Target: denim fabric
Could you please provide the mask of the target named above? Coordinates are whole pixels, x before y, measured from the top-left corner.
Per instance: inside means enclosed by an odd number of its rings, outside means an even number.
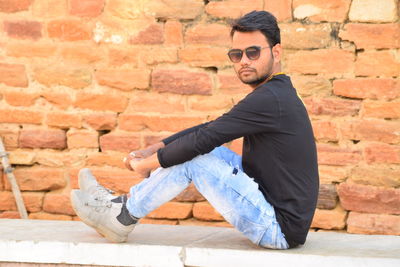
[[[152,173],[149,178],[132,187],[130,191],[131,196],[128,200],[127,205],[129,212],[134,216],[139,218],[143,217],[166,202],[174,198],[192,182],[193,182],[197,189],[225,219],[254,243],[260,246],[275,249],[288,249],[288,245],[276,219],[274,209],[265,199],[254,180],[246,175],[242,169],[240,156],[225,147],[219,147],[207,154],[198,156],[190,161],[167,168],[159,168]]]

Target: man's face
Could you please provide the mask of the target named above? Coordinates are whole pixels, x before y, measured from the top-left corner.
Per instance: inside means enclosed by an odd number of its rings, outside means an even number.
[[[236,31],[232,38],[232,45],[231,49],[239,49],[244,50],[249,47],[256,46],[261,47],[260,56],[258,59],[252,60],[248,58],[245,52],[243,52],[243,55],[240,61],[236,63],[233,63],[234,68],[239,78],[243,83],[251,85],[253,87],[255,87],[266,80],[273,72],[274,60],[270,46],[267,41],[265,36],[259,31],[249,32],[240,32]]]

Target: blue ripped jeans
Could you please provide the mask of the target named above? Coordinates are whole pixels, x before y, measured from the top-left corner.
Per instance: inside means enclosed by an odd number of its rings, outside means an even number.
[[[139,218],[143,217],[166,202],[174,198],[192,182],[198,190],[225,219],[254,243],[263,247],[277,249],[287,249],[289,246],[286,241],[276,218],[274,208],[265,199],[255,182],[243,172],[241,164],[241,157],[226,147],[219,147],[207,154],[198,156],[187,162],[167,168],[159,168],[152,173],[149,178],[134,186],[130,190],[131,197],[128,199],[127,208],[132,215]]]

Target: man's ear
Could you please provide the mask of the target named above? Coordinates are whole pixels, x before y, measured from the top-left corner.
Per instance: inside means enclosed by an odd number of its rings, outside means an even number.
[[[274,61],[277,63],[281,61],[282,55],[282,50],[281,43],[280,45],[279,43],[275,45],[272,49],[272,53],[274,57]]]

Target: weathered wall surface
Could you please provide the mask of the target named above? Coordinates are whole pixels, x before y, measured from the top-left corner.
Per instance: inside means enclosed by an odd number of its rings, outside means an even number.
[[[250,91],[238,81],[226,56],[230,41],[227,20],[253,10],[268,10],[276,15],[280,23],[284,53],[284,71],[290,75],[310,114],[318,144],[321,184],[320,199],[312,228],[342,230],[354,233],[400,234],[400,45],[399,2],[395,0],[221,0],[0,0],[0,135],[4,140],[31,219],[77,219],[69,203],[69,191],[77,186],[77,171],[83,167],[90,167],[103,184],[118,192],[126,192],[130,186],[141,181],[139,176],[123,168],[122,159],[128,151],[143,148],[177,131],[219,116]],[[150,214],[143,222],[187,225],[192,224],[227,226],[223,218],[191,187],[175,199]],[[0,218],[18,218],[9,184],[4,177],[0,181]],[[239,152],[239,140],[227,145]]]

